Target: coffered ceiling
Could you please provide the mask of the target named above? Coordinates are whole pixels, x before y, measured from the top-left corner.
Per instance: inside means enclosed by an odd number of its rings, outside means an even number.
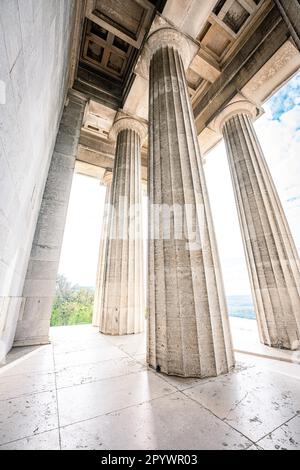
[[[232,45],[237,39],[258,9],[263,0],[219,0],[207,21],[203,29],[199,35],[199,40],[203,49],[209,53],[217,62],[222,63],[228,51]]]
[[[85,3],[79,60],[74,88],[86,94],[90,99],[84,121],[83,134],[90,137],[80,145],[90,152],[94,159],[96,153],[101,154],[103,158],[102,164],[106,167],[113,158],[113,149],[105,147],[110,144],[109,133],[117,112],[121,108],[126,112],[144,119],[148,119],[148,79],[136,66],[148,33],[167,23],[188,35],[195,44],[195,54],[186,74],[193,107],[198,135],[204,152],[208,150],[221,138],[215,134],[210,125],[219,109],[232,100],[237,93],[246,93],[249,99],[264,101],[276,89],[299,68],[300,55],[289,38],[289,31],[273,0],[81,0]],[[91,140],[100,144],[89,148]]]
[[[77,89],[87,88],[92,97],[98,95],[105,104],[115,109],[120,108],[133,79],[133,72],[139,51],[150,28],[156,12],[162,10],[166,1],[130,0],[86,0],[85,16],[83,30],[77,80]]]
[[[92,21],[101,27],[106,29],[130,45],[138,49],[141,45],[146,31],[152,18],[154,9],[154,5],[146,0],[88,0],[87,7],[87,17]]]
[[[188,71],[187,77],[194,104],[200,97],[204,95],[211,83],[214,83],[233,56],[237,51],[244,38],[248,36],[250,31],[254,26],[256,20],[263,18],[264,12],[262,11],[270,8],[271,2],[268,0],[218,0],[216,4],[204,25],[198,35],[197,39],[200,45],[199,51]]]
[[[81,53],[81,59],[82,63],[89,65],[101,73],[102,72],[108,76],[120,81],[125,77],[130,65],[130,61],[134,53],[134,48],[130,44],[101,26],[88,19],[86,21],[84,35],[84,41]]]

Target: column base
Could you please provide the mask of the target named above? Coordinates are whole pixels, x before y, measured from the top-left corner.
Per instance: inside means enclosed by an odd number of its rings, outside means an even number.
[[[100,330],[99,331],[100,333],[106,336],[116,337],[119,336],[132,336],[144,333],[144,330],[139,331],[130,333],[124,333],[120,334],[116,333],[110,333],[104,332]]]
[[[38,346],[47,345],[51,344],[51,342],[49,336],[44,336],[46,337],[32,338],[20,340],[16,340],[13,344],[13,347],[19,347]]]
[[[261,339],[261,344],[262,344],[271,348],[280,350],[291,351],[300,351],[300,341],[295,341],[290,345],[285,345],[279,342],[280,343],[272,344],[271,342],[263,341]]]
[[[163,375],[171,377],[177,377],[185,379],[194,379],[192,378],[199,379],[206,379],[218,377],[224,375],[226,375],[234,371],[235,367],[235,365],[234,365],[227,370],[219,373],[215,373],[203,375],[199,374],[190,374],[186,375],[177,373],[169,373],[163,370],[158,366],[157,367],[153,366],[147,361],[147,364],[149,368]]]

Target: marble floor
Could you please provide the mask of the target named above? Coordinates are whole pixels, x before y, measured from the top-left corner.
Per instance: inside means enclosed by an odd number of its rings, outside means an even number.
[[[300,450],[300,373],[299,356],[272,358],[269,351],[259,351],[260,357],[254,356],[246,340],[254,323],[248,324],[233,320],[235,327],[235,346],[240,352],[236,353],[237,368],[232,374],[214,379],[201,380],[167,377],[147,369],[145,361],[145,335],[109,338],[99,335],[96,329],[90,326],[81,326],[53,328],[51,332],[52,345],[34,348],[19,348],[12,351],[5,366],[0,368],[0,450],[17,449],[124,449],[173,449],[264,450],[279,449]]]

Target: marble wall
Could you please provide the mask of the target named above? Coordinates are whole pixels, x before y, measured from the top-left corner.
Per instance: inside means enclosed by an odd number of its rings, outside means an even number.
[[[74,7],[74,0],[0,0],[0,81],[1,85],[0,108],[0,354],[5,354],[10,348],[14,339],[15,329],[18,318],[24,280],[43,193],[67,90],[67,72]]]

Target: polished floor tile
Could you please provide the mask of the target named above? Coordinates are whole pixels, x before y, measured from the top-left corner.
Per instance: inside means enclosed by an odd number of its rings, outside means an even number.
[[[230,374],[226,376],[211,380],[201,385],[188,389],[184,393],[198,402],[239,431],[255,442],[296,415],[300,408],[300,381],[291,377],[288,381],[284,375],[263,369],[250,368],[237,373]]]
[[[54,372],[53,350],[52,346],[45,346],[47,347],[42,347],[29,352],[28,354],[24,354],[14,362],[10,362],[6,365],[0,368],[0,378],[6,376],[12,376],[26,374],[31,374],[49,373]]]
[[[49,391],[54,391],[56,386],[55,383],[55,376],[54,372],[48,373],[32,374],[26,373],[10,376],[0,376],[0,401],[19,397],[25,395],[29,395]]]
[[[193,401],[183,396],[179,392],[170,396],[157,399],[98,418],[66,427],[61,429],[62,443],[62,449],[120,449],[124,450],[137,449],[178,449],[214,449],[227,450],[231,449],[240,450],[250,447],[252,443]]]
[[[58,422],[56,396],[54,392],[46,392],[27,396],[25,396],[10,400],[0,401],[0,445],[5,444],[18,439],[33,436],[38,433],[40,433],[54,429],[58,427]]]
[[[60,340],[53,344],[55,354],[76,352],[80,352],[84,351],[88,349],[96,349],[107,346],[108,348],[112,344],[104,338],[99,335],[98,336],[85,339],[65,341]]]
[[[265,450],[300,450],[300,414],[276,430],[257,444]]]
[[[146,348],[145,338],[140,338],[140,340],[138,341],[132,341],[131,343],[125,342],[127,343],[119,344],[118,346],[121,350],[134,357],[140,355],[144,353]]]
[[[146,349],[146,336],[145,332],[140,334],[133,335],[117,336],[109,336],[101,335],[100,333],[100,336],[105,338],[113,344],[118,347],[128,345],[144,344],[144,345]]]
[[[11,443],[0,446],[0,451],[3,450],[60,450],[59,434],[59,430],[58,429],[51,431],[47,432],[23,439],[16,441],[11,442]]]
[[[106,345],[100,346],[97,348],[88,348],[84,350],[80,351],[74,351],[62,353],[55,354],[54,358],[55,360],[55,366],[56,370],[57,370],[63,367],[93,363],[115,359],[120,359],[124,357],[129,357],[126,353],[119,349],[113,346],[104,344]]]
[[[9,355],[8,364],[0,368],[0,450],[13,449],[56,449],[60,447],[59,430],[60,425],[62,447],[66,449],[235,449],[260,450],[279,449],[300,450],[299,424],[300,408],[300,365],[244,354],[236,354],[237,366],[233,373],[213,379],[199,380],[165,376],[147,368],[145,356],[145,335],[118,337],[106,337],[90,326],[51,328],[52,345],[35,348],[18,348]]]
[[[69,366],[57,371],[56,374],[57,388],[62,388],[96,381],[130,374],[143,370],[145,367],[141,364],[128,357],[121,357],[121,358],[90,364],[79,365],[75,366]],[[0,392],[1,390],[1,381],[0,383]]]
[[[58,390],[58,401],[60,417],[60,421],[62,426],[83,420],[88,419],[117,410],[157,398],[158,397],[172,393],[175,389],[151,372],[145,371],[124,376],[76,386],[71,388],[61,389]]]

